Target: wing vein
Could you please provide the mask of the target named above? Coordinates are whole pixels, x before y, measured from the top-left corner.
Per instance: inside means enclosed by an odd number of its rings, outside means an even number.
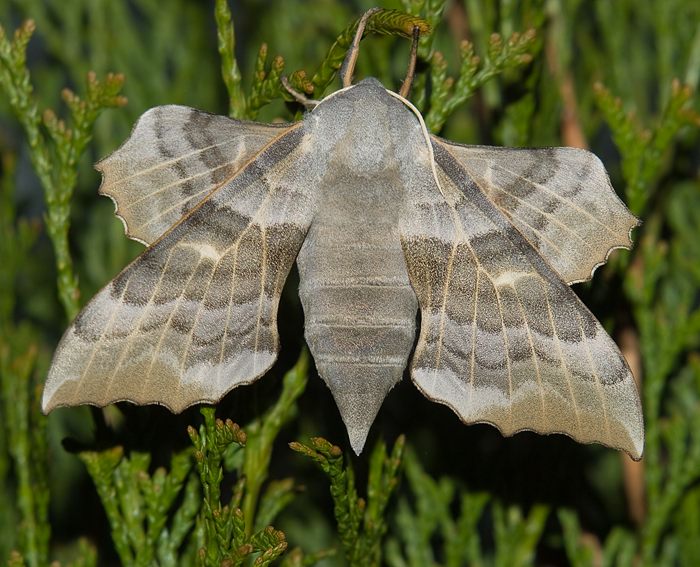
[[[260,289],[258,301],[258,308],[256,317],[254,346],[253,353],[253,370],[257,369],[258,348],[263,307],[263,303],[265,296],[264,290],[267,267],[268,246],[266,240],[266,229],[264,225],[260,225],[260,229],[262,249],[260,284]]]
[[[489,279],[494,287],[494,289],[496,296],[504,342],[505,351],[505,355],[508,377],[509,413],[509,426],[511,431],[513,427],[512,392],[512,372],[510,360],[510,344],[508,339],[503,311],[501,304],[501,299],[498,286],[494,284],[493,280],[489,277]]]
[[[234,243],[234,245],[221,257],[225,257],[231,251],[233,251],[233,258],[229,300],[227,306],[227,313],[219,355],[219,360],[217,372],[217,382],[220,380],[221,372],[223,365],[224,354],[228,333],[229,326],[231,319],[231,309],[233,302],[233,297],[236,286],[236,268],[239,249],[240,239]]]
[[[577,429],[580,436],[581,434],[581,417],[579,408],[574,393],[572,385],[572,377],[565,360],[561,344],[554,321],[554,318],[549,297],[548,287],[545,286],[544,290],[547,307],[548,317],[553,330],[553,334],[557,347],[562,368],[564,372],[576,419]]]
[[[235,161],[229,161],[218,166],[192,175],[185,178],[180,178],[176,181],[167,184],[160,187],[155,191],[145,194],[141,197],[129,203],[128,207],[124,207],[124,210],[128,210],[138,205],[142,202],[170,189],[207,175],[231,165]],[[231,179],[230,176],[228,179],[216,184],[217,187]],[[191,196],[187,196],[187,200],[194,196],[202,193],[204,191],[201,191]],[[106,194],[108,186],[101,191]]]
[[[541,427],[546,429],[546,410],[544,396],[544,392],[541,373],[537,359],[537,355],[532,336],[532,332],[528,320],[520,295],[515,285],[511,284],[513,288],[526,329],[536,375],[540,397],[542,423]]]
[[[491,162],[484,158],[474,157],[471,159],[477,159],[492,164],[491,167],[500,169],[518,178],[531,185],[542,192],[552,196],[559,201],[574,209],[615,236],[615,232],[590,213],[570,200],[547,188],[547,186],[526,178],[505,166]]]
[[[166,209],[163,210],[156,215],[151,216],[148,222],[138,225],[138,228],[142,228],[147,227],[153,224],[161,218],[165,216],[173,210],[181,206],[185,203],[205,193],[211,194],[221,188],[223,185],[223,183],[212,188],[207,188],[200,191],[190,196],[187,200],[179,202]],[[204,200],[202,198],[202,203]]]
[[[216,272],[224,256],[222,255],[212,266],[208,280],[203,293],[200,299],[197,303],[197,307],[191,329],[188,334],[186,347],[183,350],[183,356],[180,365],[180,376],[185,377],[185,367],[188,359],[196,328],[203,310],[207,294],[209,293]],[[197,268],[198,269],[202,261],[202,257],[201,256]]]
[[[127,289],[131,276],[128,276],[118,300],[108,321],[100,335],[99,339],[95,343],[91,351],[88,361],[80,375],[76,389],[80,389],[94,361],[95,357],[101,346],[104,338],[112,326],[120,309],[123,304],[123,299]]]
[[[468,399],[468,406],[471,412],[474,384],[475,357],[476,345],[476,338],[477,316],[479,293],[479,276],[481,272],[481,268],[477,265],[476,272],[475,286],[474,305],[472,317],[471,349],[470,358],[470,378],[469,383],[470,385]]]
[[[447,315],[446,312],[446,307],[448,300],[449,288],[456,252],[458,246],[457,243],[453,243],[447,265],[445,279],[440,310],[440,321],[438,333],[438,347],[436,352],[434,368],[433,369],[433,387],[437,381],[437,376],[441,361],[442,349],[442,344],[444,337],[445,320]]]
[[[183,286],[181,292],[177,297],[174,308],[171,310],[165,323],[162,327],[159,337],[146,374],[147,379],[151,377],[154,363],[158,357],[159,352],[162,347],[164,338],[170,328],[170,324],[181,303],[185,291],[195,275],[203,258],[200,258]],[[179,247],[180,243],[173,246],[173,250]]]
[[[256,211],[254,216],[250,217],[250,221],[244,230],[242,230],[237,239],[227,248],[222,256],[227,255],[231,250],[236,249],[232,270],[232,278],[231,293],[229,297],[229,302],[227,314],[226,324],[224,328],[224,334],[222,338],[222,347],[220,352],[219,365],[217,373],[217,381],[220,380],[221,373],[223,366],[223,360],[225,345],[226,343],[233,299],[236,266],[238,262],[238,255],[240,242],[251,228],[256,221],[259,221],[259,216],[262,210],[266,209],[272,197],[272,192],[278,190],[271,187],[265,196]],[[254,354],[254,365],[257,363],[255,358],[257,354]],[[262,232],[262,224],[260,226]]]
[[[612,444],[612,438],[606,402],[604,393],[602,389],[602,384],[600,378],[596,369],[589,343],[588,338],[586,337],[580,313],[577,312],[577,317],[579,322],[579,326],[583,340],[585,346],[589,364],[596,384],[596,389],[598,393],[603,412],[603,416],[607,438],[606,441],[608,444]]]
[[[161,170],[179,162],[185,159],[215,148],[220,147],[235,141],[239,136],[214,144],[210,145],[206,147],[197,149],[190,152],[166,161],[160,162],[156,165],[141,170],[117,180],[110,185],[115,186],[143,175]]]
[[[541,214],[549,219],[549,221],[561,227],[565,232],[569,233],[574,237],[585,244],[587,244],[586,240],[576,232],[560,221],[553,215],[533,205],[527,201],[508,191],[500,187],[494,186],[496,191],[499,191],[512,197],[531,209]],[[556,249],[560,254],[562,249],[552,241],[545,237],[543,232],[537,229],[516,214],[511,211],[511,215],[517,218],[526,225],[541,238]],[[477,181],[474,182],[481,187]]]
[[[146,305],[142,310],[137,321],[134,326],[134,332],[138,333],[142,323],[146,317],[148,308],[152,303],[154,297],[157,292],[169,265],[172,255],[172,248],[168,253],[168,255],[164,267],[159,276],[158,282],[153,288]],[[131,341],[127,341],[120,350],[119,358],[108,380],[105,389],[106,393],[108,391],[116,376],[122,364],[131,345]],[[143,387],[146,383],[146,380],[143,381]]]

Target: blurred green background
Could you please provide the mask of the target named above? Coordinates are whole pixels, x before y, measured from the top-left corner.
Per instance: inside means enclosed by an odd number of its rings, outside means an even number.
[[[506,439],[488,425],[464,426],[448,408],[427,401],[407,379],[390,393],[372,429],[364,454],[354,457],[331,395],[313,370],[295,364],[303,349],[303,322],[293,273],[280,305],[281,356],[273,370],[254,385],[233,390],[216,409],[217,417],[234,419],[249,435],[245,449],[233,429],[204,422],[197,407],[176,416],[156,407],[71,408],[41,416],[37,401],[53,349],[76,310],[143,249],[125,238],[110,201],[96,196],[100,180],[91,164],[119,146],[140,114],[158,104],[184,104],[215,113],[265,121],[298,119],[302,109],[279,88],[279,73],[291,74],[293,84],[317,99],[339,87],[331,78],[358,17],[374,4],[367,2],[272,0],[268,2],[172,0],[4,0],[0,5],[0,297],[0,561],[15,565],[104,565],[251,564],[394,565],[700,565],[700,116],[696,91],[700,74],[700,4],[689,0],[405,0],[380,4],[427,20],[435,30],[422,38],[413,100],[435,134],[463,143],[520,146],[586,146],[603,159],[618,193],[644,224],[633,232],[634,250],[615,252],[591,282],[574,288],[617,341],[641,384],[648,441],[640,464],[608,448],[580,445],[563,436],[522,433]],[[355,77],[374,76],[396,91],[404,76],[410,43],[404,37],[409,15],[377,20],[363,42]],[[37,25],[33,37],[24,22],[30,18]],[[330,440],[346,453],[324,444],[317,436]],[[263,530],[268,522],[282,533]]]

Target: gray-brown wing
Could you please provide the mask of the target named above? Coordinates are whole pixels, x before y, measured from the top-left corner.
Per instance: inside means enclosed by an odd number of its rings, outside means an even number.
[[[411,368],[413,381],[425,395],[452,408],[466,422],[489,422],[508,435],[525,429],[545,433],[561,432],[583,442],[597,442],[626,451],[635,458],[641,457],[644,436],[640,401],[631,373],[616,345],[579,299],[481,191],[460,164],[438,143],[433,144],[440,187],[413,198],[413,208],[402,238],[410,280],[421,307],[421,331]]]
[[[292,128],[133,262],[91,300],[65,334],[55,354],[43,394],[43,411],[62,406],[87,403],[101,406],[118,400],[161,404],[176,412],[198,402],[216,402],[234,386],[251,382],[272,366],[278,351],[276,316],[281,290],[303,240],[314,212],[313,159],[302,146],[303,128]]]
[[[129,139],[117,150],[95,166],[104,175],[100,193],[109,196],[115,203],[116,213],[124,222],[127,236],[148,245],[155,241],[215,189],[228,180],[266,145],[289,129],[290,124],[272,125],[238,121],[181,106],[168,105],[153,108],[144,113],[135,126]]]
[[[455,158],[478,186],[507,217],[557,272],[563,280],[569,284],[589,280],[595,268],[604,263],[612,249],[631,247],[630,232],[639,222],[616,195],[603,165],[595,155],[585,150],[573,148],[522,149],[481,146],[464,146],[433,138]]]

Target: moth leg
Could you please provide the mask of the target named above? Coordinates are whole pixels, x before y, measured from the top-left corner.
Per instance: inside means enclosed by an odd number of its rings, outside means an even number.
[[[364,13],[359,21],[354,39],[341,67],[339,73],[344,88],[352,85],[352,78],[358,55],[359,55],[359,45],[364,33],[367,21],[373,15],[381,10],[381,8],[372,8]]]
[[[310,99],[292,87],[292,86],[286,76],[281,76],[280,81],[283,87],[293,96],[295,100],[301,104],[307,109],[312,109],[319,104],[320,101],[312,99]]]
[[[406,75],[399,92],[400,96],[404,98],[408,98],[415,75],[415,71],[417,56],[418,41],[420,33],[420,29],[416,26],[414,26],[412,36],[412,43],[408,67]]]

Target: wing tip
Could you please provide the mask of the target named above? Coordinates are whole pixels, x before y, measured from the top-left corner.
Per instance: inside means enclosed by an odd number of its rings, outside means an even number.
[[[643,224],[641,220],[630,213],[630,217],[635,221],[631,225],[628,231],[627,236],[628,241],[623,244],[616,244],[609,247],[601,260],[593,265],[588,275],[581,274],[580,277],[576,277],[566,282],[569,285],[588,282],[592,280],[597,269],[604,265],[608,262],[611,255],[615,250],[630,250],[634,247],[634,242],[632,238],[632,231]]]
[[[121,222],[123,226],[125,236],[130,239],[135,241],[147,247],[150,246],[150,243],[134,233],[130,229],[126,219],[120,211],[118,202],[114,195],[108,192],[105,187],[105,178],[103,173],[103,180],[98,190],[98,194],[109,198],[112,202],[114,206],[114,214]]]
[[[113,183],[108,181],[109,174],[109,166],[108,162],[119,152],[121,147],[104,158],[97,162],[94,166],[95,170],[101,174],[102,178],[98,190],[98,195],[105,196],[109,198],[112,202],[114,207],[114,214],[121,222],[123,226],[125,236],[130,239],[149,247],[150,243],[139,235],[131,231],[125,216],[121,213],[116,193],[112,191]]]
[[[637,439],[632,439],[632,445],[629,447],[620,447],[618,448],[628,454],[631,459],[636,462],[641,461],[644,455],[644,447],[645,443],[644,436],[643,434]]]

